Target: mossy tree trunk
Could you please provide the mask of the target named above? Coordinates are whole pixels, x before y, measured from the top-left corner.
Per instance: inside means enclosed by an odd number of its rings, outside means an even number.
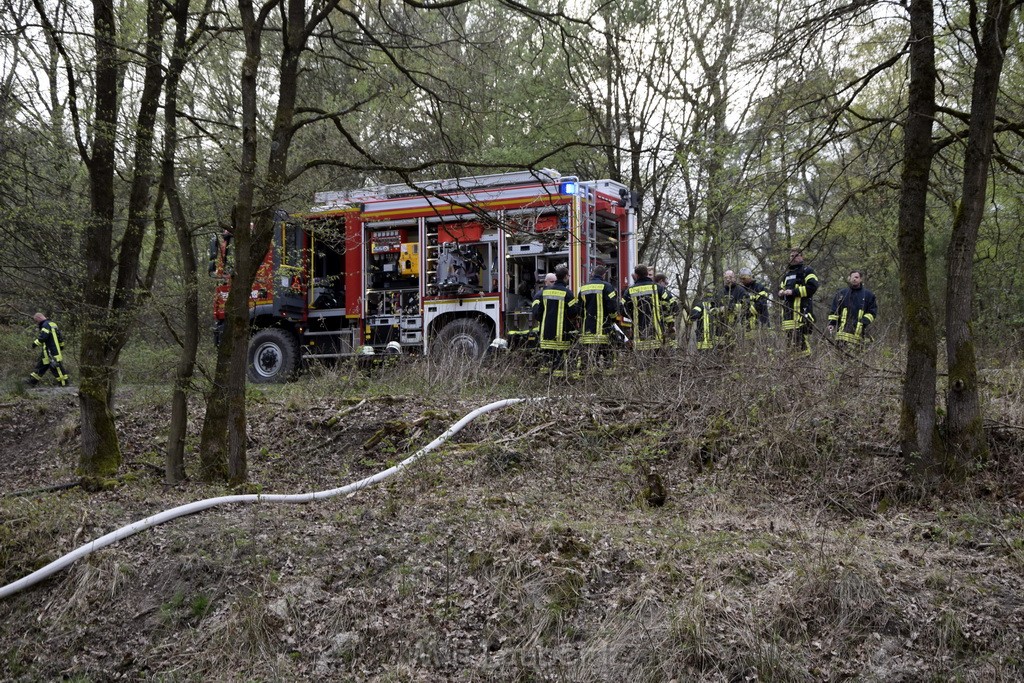
[[[972,22],[972,34],[977,51],[961,201],[955,217],[947,262],[946,341],[949,375],[947,402],[947,444],[957,465],[961,467],[988,456],[980,406],[976,358],[970,325],[974,290],[974,259],[979,229],[984,211],[988,174],[992,156],[994,123],[1000,82],[1007,46],[1007,38],[1011,17],[1020,4],[1019,0],[989,0],[979,34],[976,20]]]
[[[84,320],[81,349],[79,402],[82,426],[81,450],[79,468],[82,475],[88,478],[104,477],[116,472],[120,465],[121,457],[112,411],[113,370],[108,363],[109,334],[107,328],[107,317],[114,261],[112,251],[115,198],[114,190],[116,139],[118,120],[118,66],[114,7],[111,0],[96,0],[93,4],[95,55],[95,105],[93,141],[91,155],[81,139],[78,148],[87,162],[90,186],[91,218],[84,239],[86,274],[83,290]]]
[[[79,470],[86,479],[101,478],[117,472],[121,457],[112,409],[118,358],[130,335],[136,309],[152,283],[163,238],[158,234],[154,239],[148,269],[143,277],[140,266],[145,233],[150,220],[151,202],[153,133],[162,85],[163,6],[159,0],[147,1],[143,80],[138,112],[130,138],[134,141],[132,179],[128,202],[126,226],[115,246],[114,227],[116,200],[115,183],[120,102],[119,93],[126,54],[119,49],[115,7],[111,0],[93,0],[94,61],[93,74],[94,96],[88,107],[83,107],[74,76],[70,80],[68,99],[77,148],[88,170],[91,216],[86,228],[83,247],[86,270],[82,291],[83,315],[79,398],[82,426]],[[37,5],[44,30],[72,71],[73,64],[64,45],[62,31],[49,20],[42,5]],[[91,126],[82,121],[86,111],[91,112]]]
[[[911,29],[909,66],[910,78],[907,118],[904,123],[904,152],[899,209],[898,244],[900,267],[900,285],[907,338],[907,355],[900,425],[901,448],[903,455],[922,479],[940,475],[945,466],[945,453],[938,429],[935,403],[937,371],[937,334],[928,285],[925,234],[928,189],[933,155],[932,131],[935,103],[936,74],[933,30],[934,12],[931,0],[912,0],[910,6]]]
[[[288,156],[295,130],[294,117],[298,94],[300,57],[310,33],[332,12],[337,2],[328,2],[318,8],[313,16],[307,17],[305,0],[287,0],[281,29],[282,51],[277,76],[278,98],[265,177],[259,185],[261,189],[258,207],[256,203],[257,120],[258,68],[262,58],[261,45],[267,13],[256,14],[251,0],[238,0],[246,46],[240,82],[243,138],[238,192],[233,210],[236,267],[226,305],[225,335],[218,353],[214,385],[208,398],[201,445],[204,476],[209,479],[225,476],[232,485],[243,484],[247,475],[247,433],[245,401],[249,319],[249,294],[258,269],[271,245],[275,227],[275,213],[288,182]]]
[[[82,290],[87,320],[82,338],[80,400],[83,435],[79,469],[86,477],[102,477],[117,471],[121,458],[112,410],[117,362],[130,333],[135,309],[152,283],[162,240],[156,237],[145,279],[139,276],[143,239],[149,219],[153,132],[162,84],[161,57],[164,14],[159,0],[150,0],[147,7],[147,36],[143,87],[135,127],[134,167],[125,230],[119,241],[115,265],[113,237],[116,195],[114,190],[119,103],[120,64],[114,6],[107,0],[93,2],[96,57],[94,118],[92,154],[80,140],[79,148],[89,170],[92,219],[85,237],[86,279]],[[116,286],[110,290],[116,264]]]

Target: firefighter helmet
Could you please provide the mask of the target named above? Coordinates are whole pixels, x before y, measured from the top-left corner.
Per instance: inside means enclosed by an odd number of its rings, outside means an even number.
[[[360,353],[362,355],[374,355],[375,352],[372,346],[368,345],[361,346]]]
[[[401,346],[399,342],[395,341],[390,341],[386,346],[385,353],[393,355],[397,354],[401,354]]]

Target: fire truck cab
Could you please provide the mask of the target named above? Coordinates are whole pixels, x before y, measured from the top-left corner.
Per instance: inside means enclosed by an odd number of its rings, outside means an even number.
[[[544,276],[562,262],[569,265],[571,287],[578,290],[599,263],[609,267],[611,283],[624,288],[636,260],[635,222],[636,196],[621,184],[610,180],[584,181],[549,169],[316,193],[312,210],[301,216],[278,215],[274,243],[255,281],[250,300],[252,333],[249,350],[249,378],[256,383],[289,380],[305,360],[342,358],[372,349],[377,353],[398,348],[407,353],[480,357],[495,337],[524,341],[531,326],[531,304]],[[223,300],[230,284],[225,277],[217,292],[214,317],[223,321]],[[211,264],[211,272],[224,273],[225,242],[220,238],[217,265]]]

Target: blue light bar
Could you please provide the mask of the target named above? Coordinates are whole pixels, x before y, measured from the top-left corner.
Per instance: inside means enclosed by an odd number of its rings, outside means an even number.
[[[568,195],[572,196],[576,195],[578,186],[576,181],[568,181],[561,183],[560,188],[560,193],[564,195]]]

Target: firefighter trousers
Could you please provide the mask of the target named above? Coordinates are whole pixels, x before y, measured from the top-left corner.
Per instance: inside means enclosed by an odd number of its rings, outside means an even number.
[[[42,380],[47,371],[52,371],[59,382],[61,386],[66,386],[69,379],[61,361],[53,360],[48,361],[41,357],[34,371],[30,375],[28,382],[32,386]]]

